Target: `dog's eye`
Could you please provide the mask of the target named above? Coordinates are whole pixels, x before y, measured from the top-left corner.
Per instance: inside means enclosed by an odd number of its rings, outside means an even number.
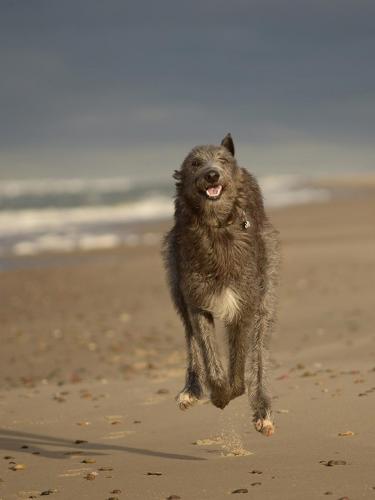
[[[200,166],[201,163],[200,160],[196,159],[193,159],[191,163],[193,167],[196,167]]]
[[[227,160],[225,158],[221,157],[218,158],[219,163],[223,164],[227,163]]]

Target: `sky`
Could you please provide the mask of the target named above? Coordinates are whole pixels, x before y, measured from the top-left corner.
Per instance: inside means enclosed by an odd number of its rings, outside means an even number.
[[[218,143],[229,130],[234,138],[240,163],[257,172],[277,173],[362,171],[375,168],[374,142],[375,122],[375,2],[358,0],[206,0],[183,2],[176,0],[138,1],[116,0],[2,0],[0,6],[0,178],[59,177],[158,176],[176,169],[188,151],[196,144]]]

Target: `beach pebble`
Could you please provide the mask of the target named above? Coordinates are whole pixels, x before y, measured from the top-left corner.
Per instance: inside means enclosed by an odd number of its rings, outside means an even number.
[[[40,494],[41,496],[45,496],[50,495],[57,492],[59,490],[55,489],[49,489],[44,491],[43,490]]]
[[[263,472],[259,470],[253,470],[249,473],[254,474],[262,474]]]
[[[12,460],[16,458],[12,456],[7,456],[9,455],[2,457],[6,460]]]
[[[96,463],[96,460],[95,459],[91,459],[90,458],[82,460],[81,464],[82,463],[88,464],[92,464]]]
[[[327,461],[322,461],[320,462],[321,464],[326,466],[329,467],[340,465],[346,465],[347,463],[346,461],[342,460],[329,460]]]
[[[340,432],[339,431],[338,436],[345,437],[349,436],[353,436],[355,433],[351,431],[346,431],[344,432]]]
[[[147,475],[154,476],[160,476],[163,474],[160,472],[147,472]]]
[[[119,500],[119,497],[115,497],[111,496],[112,497],[108,497],[108,500]]]
[[[248,493],[248,489],[246,488],[238,488],[240,489],[233,490],[232,493],[233,494]]]
[[[180,500],[181,498],[180,496],[176,495],[171,495],[167,497],[166,496],[166,500]]]
[[[111,467],[104,466],[97,469],[100,471],[111,471],[114,469]]]
[[[95,480],[98,475],[98,473],[96,472],[91,472],[87,474],[83,477],[87,480]]]
[[[80,444],[89,443],[87,442],[89,441],[83,440],[78,439],[74,441],[74,444]]]
[[[61,403],[64,402],[66,402],[66,399],[63,397],[59,395],[54,395],[53,397],[53,401],[54,400]]]
[[[118,494],[122,493],[122,490],[118,489],[115,489],[110,492],[112,494]]]
[[[263,483],[259,482],[255,482],[250,484],[252,485],[250,486],[259,486]]]
[[[16,464],[11,467],[10,466],[10,470],[17,471],[26,469],[26,465],[22,464]]]
[[[157,393],[158,394],[169,394],[170,391],[168,389],[162,388],[158,390]]]

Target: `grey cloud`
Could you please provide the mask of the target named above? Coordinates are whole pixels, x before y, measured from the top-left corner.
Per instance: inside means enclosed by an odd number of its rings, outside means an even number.
[[[0,148],[10,159],[17,151],[30,149],[36,160],[39,152],[45,149],[68,150],[74,159],[74,150],[106,150],[110,148],[147,148],[214,140],[231,129],[242,143],[251,143],[257,148],[284,141],[312,141],[317,144],[326,142],[361,145],[368,151],[375,130],[375,69],[372,61],[375,46],[373,23],[375,8],[374,2],[337,0],[325,1],[226,1],[158,2],[36,0],[32,2],[3,2],[0,20],[0,60],[2,77],[0,81]]]

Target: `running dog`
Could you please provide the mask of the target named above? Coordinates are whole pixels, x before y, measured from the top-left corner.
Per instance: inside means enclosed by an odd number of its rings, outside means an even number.
[[[202,397],[204,385],[209,389],[211,402],[218,408],[223,408],[233,399],[248,391],[256,430],[267,436],[273,435],[274,429],[270,397],[266,389],[266,362],[270,333],[274,322],[279,264],[279,250],[278,233],[271,224],[265,212],[261,191],[255,178],[244,168],[238,166],[235,156],[235,149],[231,135],[227,134],[220,145],[204,145],[193,148],[174,175],[176,181],[175,218],[174,226],[165,238],[163,251],[172,299],[184,325],[187,345],[187,369],[185,386],[176,398],[180,409],[187,409]],[[215,341],[215,319],[221,319],[226,327],[229,350],[229,365],[227,373],[222,366]]]

